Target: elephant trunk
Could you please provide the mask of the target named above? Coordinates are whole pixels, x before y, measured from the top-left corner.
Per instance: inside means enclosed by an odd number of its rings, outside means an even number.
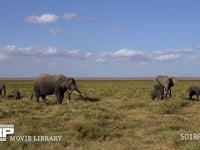
[[[66,88],[71,91],[72,91],[76,94],[82,97],[85,97],[83,95],[78,88],[74,79],[72,78],[69,79],[70,84],[67,84]]]
[[[76,85],[74,87],[73,85],[72,91],[78,95],[82,97],[84,97],[82,93],[80,91]]]
[[[74,93],[77,93],[75,94],[79,95],[83,97],[83,95],[80,91],[75,85],[73,89]]]

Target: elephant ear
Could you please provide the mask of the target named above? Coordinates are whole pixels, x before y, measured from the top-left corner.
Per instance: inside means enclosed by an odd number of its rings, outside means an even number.
[[[71,86],[75,84],[75,82],[74,78],[66,78],[66,82],[65,83],[67,84],[65,84],[68,89],[69,87],[69,90]]]
[[[56,75],[55,78],[55,83],[60,86],[63,87],[65,86],[66,78],[64,75],[60,74],[58,75]]]
[[[178,82],[177,78],[173,77],[169,77],[170,80],[173,85],[174,85]]]
[[[170,80],[169,86],[172,87],[173,86],[177,83],[177,79],[174,77],[169,77],[169,82]]]

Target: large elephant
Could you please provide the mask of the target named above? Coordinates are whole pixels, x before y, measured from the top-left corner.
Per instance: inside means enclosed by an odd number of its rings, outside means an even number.
[[[190,86],[188,90],[189,92],[189,99],[192,100],[192,96],[195,95],[196,95],[196,100],[198,101],[199,100],[200,90],[200,86],[198,85],[193,85],[191,86]]]
[[[36,98],[37,103],[39,103],[39,98],[42,97],[44,103],[46,104],[46,95],[50,95],[55,94],[55,95],[57,99],[57,104],[62,104],[63,99],[64,97],[64,93],[67,91],[73,91],[77,94],[81,96],[83,96],[76,85],[76,83],[74,79],[73,78],[69,78],[61,74],[55,75],[45,74],[41,74],[35,79],[34,88],[34,94]]]
[[[0,99],[4,99],[6,95],[6,88],[5,84],[0,84]]]
[[[160,75],[156,77],[153,82],[154,82],[154,85],[158,85],[163,86],[164,90],[164,96],[166,99],[169,93],[169,97],[173,96],[172,95],[171,87],[173,87],[177,81],[178,80],[174,77],[171,77]]]

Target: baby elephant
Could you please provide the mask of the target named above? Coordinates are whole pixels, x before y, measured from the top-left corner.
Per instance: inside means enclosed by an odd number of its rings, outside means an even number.
[[[189,92],[189,99],[192,100],[192,96],[195,95],[196,95],[196,99],[198,102],[199,98],[200,90],[200,86],[198,85],[192,85],[194,86],[190,86],[188,90]]]
[[[14,90],[16,91],[13,91],[13,96],[15,100],[19,100],[21,98],[20,93],[18,90]]]
[[[164,97],[164,87],[159,85],[154,85],[154,90],[151,91],[151,97],[153,101],[155,98],[159,99],[163,99]]]

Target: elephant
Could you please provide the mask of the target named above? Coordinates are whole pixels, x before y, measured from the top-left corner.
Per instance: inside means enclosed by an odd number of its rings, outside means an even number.
[[[0,98],[1,100],[5,98],[6,94],[6,88],[5,84],[0,84]]]
[[[164,90],[163,86],[158,85],[154,85],[154,88],[151,92],[151,97],[153,101],[155,98],[159,99],[163,99],[164,95]]]
[[[199,98],[200,90],[200,86],[198,85],[193,85],[191,86],[190,86],[188,90],[189,92],[189,99],[192,100],[192,96],[195,95],[196,95],[196,99],[198,102]]]
[[[74,78],[69,78],[65,76],[62,74],[50,75],[52,74],[40,74],[35,80],[34,84],[34,88],[33,89],[37,104],[38,102],[39,104],[39,98],[42,97],[44,103],[47,104],[46,101],[46,96],[54,94],[56,96],[57,100],[57,104],[62,104],[63,99],[64,97],[64,93],[67,91],[72,91],[82,97],[83,97],[83,94],[81,93],[76,85],[76,80],[75,82]]]
[[[13,96],[15,100],[19,100],[21,98],[20,91],[18,90],[14,90],[13,92]]]
[[[160,76],[156,76],[153,82],[155,86],[156,85],[159,85],[163,87],[164,91],[164,96],[166,100],[168,95],[168,93],[170,98],[172,95],[171,87],[172,87],[176,84],[177,80],[175,77],[170,77],[162,75],[158,75]]]

